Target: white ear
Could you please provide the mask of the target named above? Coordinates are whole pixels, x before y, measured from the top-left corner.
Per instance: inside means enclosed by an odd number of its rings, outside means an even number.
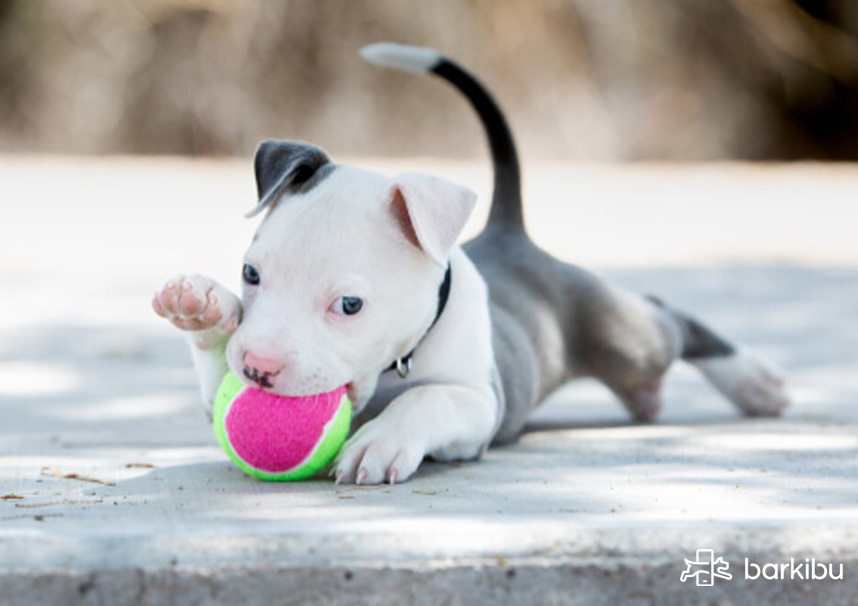
[[[406,237],[425,252],[433,261],[442,266],[446,266],[450,251],[456,242],[475,205],[476,195],[473,191],[445,180],[427,175],[412,173],[404,173],[394,178],[394,185],[390,191],[390,210]]]

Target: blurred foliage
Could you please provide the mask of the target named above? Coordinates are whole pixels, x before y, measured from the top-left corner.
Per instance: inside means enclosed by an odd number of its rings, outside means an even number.
[[[69,153],[126,153],[214,155],[249,154],[261,138],[275,137],[311,140],[337,154],[473,156],[483,153],[483,135],[466,105],[453,92],[433,81],[371,67],[357,59],[356,50],[368,42],[387,40],[435,47],[466,65],[488,83],[508,113],[526,156],[589,159],[855,159],[858,155],[858,3],[848,0],[241,0],[0,0],[0,150]]]

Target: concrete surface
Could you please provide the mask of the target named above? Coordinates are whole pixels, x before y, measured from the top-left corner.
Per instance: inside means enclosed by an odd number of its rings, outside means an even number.
[[[202,270],[235,285],[253,223],[240,218],[254,197],[249,164],[224,162],[32,159],[0,158],[0,293],[0,604],[468,604],[855,603],[858,592],[858,271],[858,167],[538,167],[529,173],[532,231],[556,253],[593,266],[635,290],[659,294],[777,361],[789,374],[796,403],[782,420],[744,420],[688,368],[677,366],[666,384],[666,411],[655,425],[632,425],[606,391],[590,381],[574,384],[551,398],[518,445],[490,451],[482,461],[454,466],[427,464],[413,481],[393,487],[338,487],[329,482],[267,484],[244,476],[225,460],[201,414],[188,354],[180,337],[148,310],[150,294],[161,280],[178,271]],[[743,572],[749,564],[804,562],[843,565],[843,580],[748,580]],[[729,563],[732,578],[704,588],[679,581],[687,559],[706,547]],[[485,167],[418,161],[390,163],[390,173],[405,167],[432,170],[484,189]]]

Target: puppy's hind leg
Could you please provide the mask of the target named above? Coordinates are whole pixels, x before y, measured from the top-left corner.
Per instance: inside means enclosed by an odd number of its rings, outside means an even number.
[[[661,410],[662,402],[661,393],[662,377],[681,352],[681,333],[674,320],[647,300],[606,283],[599,283],[579,299],[578,336],[578,352],[576,359],[580,362],[582,373],[597,378],[613,391],[636,421],[652,422]]]
[[[655,421],[662,408],[662,396],[661,392],[662,382],[660,378],[658,378],[633,388],[615,392],[632,415],[635,421],[643,423],[647,423]]]
[[[712,385],[748,416],[779,416],[789,403],[782,374],[764,358],[739,348],[717,334],[697,320],[684,313],[670,307],[657,299],[650,297],[651,301],[673,319],[681,330],[683,346],[681,358],[696,367]]]

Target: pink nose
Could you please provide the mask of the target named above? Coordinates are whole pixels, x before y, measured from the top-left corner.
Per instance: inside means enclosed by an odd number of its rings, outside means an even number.
[[[270,385],[269,378],[278,374],[282,369],[284,364],[277,360],[260,356],[249,351],[245,353],[243,374],[251,380],[264,386]]]

